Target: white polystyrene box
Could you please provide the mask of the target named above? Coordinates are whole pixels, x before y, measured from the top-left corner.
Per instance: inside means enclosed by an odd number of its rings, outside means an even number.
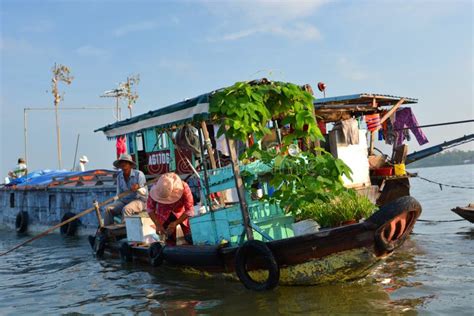
[[[127,236],[127,240],[130,242],[145,242],[145,236],[156,233],[156,229],[154,228],[154,224],[150,217],[142,217],[138,215],[133,215],[131,216],[125,216],[125,220]]]

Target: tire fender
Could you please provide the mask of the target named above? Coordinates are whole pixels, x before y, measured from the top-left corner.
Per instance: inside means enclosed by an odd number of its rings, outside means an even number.
[[[400,246],[408,236],[421,212],[421,206],[415,198],[409,196],[405,196],[397,199],[381,207],[380,210],[373,214],[367,221],[376,225],[375,237],[375,248],[380,253],[389,253]]]
[[[272,252],[264,242],[256,240],[249,240],[239,247],[236,254],[235,263],[235,270],[238,277],[245,287],[257,291],[261,291],[273,289],[278,285],[280,277],[280,270],[278,265]],[[253,256],[261,258],[264,264],[264,269],[268,271],[268,278],[263,282],[259,282],[252,279],[247,268],[247,263],[250,256]]]
[[[148,255],[150,264],[155,267],[156,267],[160,266],[163,262],[164,258],[163,249],[164,251],[164,246],[162,246],[160,242],[156,242],[151,244],[148,250]]]
[[[28,227],[29,217],[28,213],[25,211],[20,211],[17,215],[15,221],[15,226],[17,233],[24,233],[26,232]]]
[[[80,222],[79,219],[77,219],[73,221],[60,227],[60,231],[62,235],[71,236],[75,236],[78,227]],[[61,220],[61,222],[63,222],[77,215],[71,212],[66,212],[68,213],[65,213]]]

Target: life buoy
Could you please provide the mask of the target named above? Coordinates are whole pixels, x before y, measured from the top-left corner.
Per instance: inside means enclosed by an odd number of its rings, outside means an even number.
[[[378,226],[375,232],[374,239],[377,252],[382,253],[389,253],[400,246],[403,243],[410,233],[417,219],[421,213],[421,206],[415,198],[409,196],[405,196],[397,199],[383,206],[366,221],[372,223]]]
[[[28,225],[29,214],[25,211],[21,211],[17,214],[15,222],[15,226],[17,233],[24,233],[27,231]]]
[[[119,250],[121,260],[124,262],[131,262],[133,259],[132,247],[129,245],[127,241],[123,241],[125,242],[122,242]]]
[[[280,276],[280,269],[271,251],[264,242],[256,240],[250,240],[246,242],[237,250],[235,262],[235,270],[239,280],[243,283],[246,288],[258,291],[269,290],[274,288],[278,285]],[[261,259],[264,264],[264,269],[268,271],[268,276],[266,280],[262,282],[258,282],[252,279],[247,269],[247,263],[250,256]]]
[[[156,242],[151,244],[148,250],[149,261],[152,266],[155,267],[160,266],[163,262],[164,257],[163,252],[164,247],[158,242]]]
[[[70,236],[74,236],[76,233],[80,222],[79,219],[75,219],[75,220],[71,222],[60,227],[60,231],[62,235]],[[62,217],[61,222],[63,222],[77,215],[71,212],[68,212]]]

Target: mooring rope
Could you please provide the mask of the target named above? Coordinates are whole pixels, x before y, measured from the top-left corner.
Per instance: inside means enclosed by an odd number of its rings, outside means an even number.
[[[465,221],[465,219],[448,220],[438,220],[440,221],[433,220],[429,220],[417,219],[417,222],[452,222]]]
[[[441,191],[442,189],[443,191],[443,186],[452,188],[469,189],[473,190],[474,188],[474,187],[466,186],[462,186],[447,184],[445,184],[431,180],[428,179],[420,176],[418,175],[414,176],[428,182],[439,185]]]

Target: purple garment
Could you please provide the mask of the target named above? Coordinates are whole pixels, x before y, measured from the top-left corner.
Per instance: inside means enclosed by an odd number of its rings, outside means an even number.
[[[428,143],[427,137],[425,135],[422,130],[418,127],[418,123],[413,113],[412,112],[411,108],[402,108],[396,111],[396,117],[394,125],[394,129],[397,134],[396,144],[397,146],[402,144],[405,137],[403,130],[405,128],[409,128],[416,138],[419,144],[422,145]]]

